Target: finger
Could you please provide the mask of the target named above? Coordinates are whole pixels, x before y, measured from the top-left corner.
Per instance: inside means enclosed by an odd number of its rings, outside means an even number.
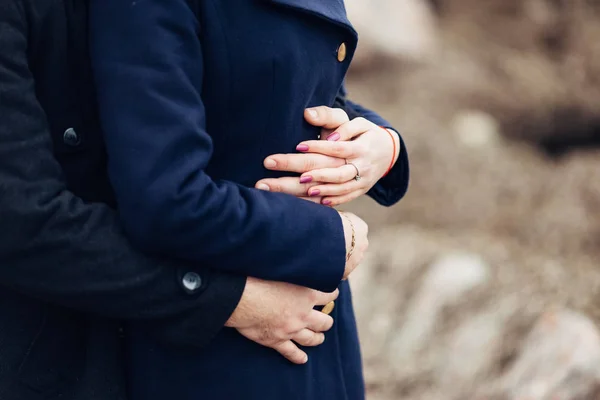
[[[301,199],[305,200],[318,204],[323,204],[322,202],[322,198],[320,197],[298,197]]]
[[[292,339],[294,341],[302,346],[313,347],[317,346],[321,344],[325,341],[325,335],[320,332],[315,332],[308,329],[303,329],[295,335]]]
[[[352,201],[364,194],[364,190],[358,190],[352,192],[345,195],[337,196],[322,198],[321,204],[328,206],[334,207],[351,202]]]
[[[351,165],[343,165],[337,168],[330,168],[313,170],[302,175],[300,179],[306,178],[307,180],[309,176],[312,182],[331,183],[343,183],[351,180],[355,178],[356,174],[356,169]]]
[[[316,169],[325,168],[334,168],[344,164],[344,161],[327,155],[319,154],[275,154],[268,157],[264,160],[264,167],[270,170],[303,173]]]
[[[307,183],[301,183],[300,179],[296,177],[283,177],[281,178],[269,178],[258,181],[255,186],[258,189],[267,191],[284,193],[299,197],[300,196],[305,196],[310,188],[318,184],[318,182],[312,182],[312,180]]]
[[[339,295],[339,291],[337,288],[334,292],[328,293],[325,292],[315,291],[315,305],[320,306],[328,304],[328,303],[337,299]]]
[[[317,153],[322,155],[344,159],[349,158],[358,158],[359,155],[360,145],[353,142],[325,141],[315,140],[317,141],[306,141],[299,144],[296,148],[299,151],[305,153]],[[308,169],[310,170],[320,168],[322,167]],[[341,160],[342,166],[345,162]]]
[[[318,139],[321,140],[326,140],[329,136],[329,135],[335,131],[334,129],[327,129],[323,128],[321,131],[321,132]]]
[[[278,352],[287,359],[293,363],[298,364],[304,364],[308,361],[308,357],[306,353],[299,349],[292,341],[288,340],[288,341],[281,342],[271,347]]]
[[[307,324],[307,328],[315,332],[325,332],[331,329],[333,325],[334,321],[332,317],[328,315],[316,310],[312,310],[306,320]]]
[[[322,127],[328,129],[336,129],[341,125],[349,121],[348,115],[343,109],[337,108],[332,108],[324,106],[315,107],[306,109],[304,115],[307,122],[314,126]]]
[[[362,117],[358,117],[340,126],[327,136],[326,140],[331,141],[348,141],[376,127],[376,125]]]
[[[338,184],[333,183],[322,185],[317,185],[308,189],[308,193],[310,197],[318,196],[325,197],[339,196],[346,195],[364,188],[363,183],[359,181],[353,179],[347,182]]]

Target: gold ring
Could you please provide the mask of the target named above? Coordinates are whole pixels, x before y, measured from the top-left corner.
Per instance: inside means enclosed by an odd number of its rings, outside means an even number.
[[[327,315],[329,315],[333,310],[335,306],[335,302],[333,301],[331,301],[322,308],[321,312]]]

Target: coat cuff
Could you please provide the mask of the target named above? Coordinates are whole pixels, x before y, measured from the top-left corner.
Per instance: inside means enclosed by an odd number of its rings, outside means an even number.
[[[369,190],[368,195],[381,205],[390,207],[395,204],[404,197],[408,189],[409,181],[409,162],[406,147],[401,135],[398,135],[400,142],[400,154],[395,164],[386,176],[382,178]],[[393,126],[383,125],[384,128],[393,130]]]
[[[246,277],[232,274],[212,272],[208,276],[204,271],[205,288],[195,295],[184,294],[189,297],[185,300],[192,302],[191,308],[184,314],[157,322],[147,322],[148,332],[160,342],[171,347],[202,348],[209,344],[224,327],[226,323],[239,303],[246,285]]]

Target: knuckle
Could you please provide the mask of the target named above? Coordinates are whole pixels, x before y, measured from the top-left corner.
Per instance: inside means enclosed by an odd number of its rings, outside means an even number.
[[[275,180],[275,181],[270,182],[269,186],[271,190],[271,191],[276,192],[280,192],[282,191],[282,187],[280,183],[279,182]]]
[[[286,339],[287,338],[298,329],[295,328],[297,328],[296,324],[292,321],[288,321],[283,325],[282,330],[282,335],[284,335]]]
[[[339,296],[339,289],[337,289],[333,292],[332,293],[332,299],[331,299],[332,301],[337,299]]]
[[[304,162],[304,170],[306,171],[310,171],[316,168],[316,162],[314,158],[312,157],[307,157],[307,158]]]
[[[311,336],[310,340],[310,344],[313,346],[317,346],[323,343],[325,339],[325,335],[322,333],[315,333]]]
[[[325,318],[322,324],[321,331],[324,332],[329,331],[332,327],[334,322],[332,317],[331,316],[327,316],[326,320]]]
[[[270,331],[265,329],[263,329],[258,332],[256,337],[258,342],[261,343],[265,344],[270,342],[272,340],[272,336]]]
[[[332,146],[332,151],[334,154],[339,156],[340,155],[344,153],[344,147],[341,143],[337,143]]]
[[[347,112],[343,109],[340,108],[338,109],[342,119],[346,121],[349,121],[349,118]]]
[[[285,347],[281,348],[281,354],[290,359],[297,359],[296,349],[295,349],[291,347]]]
[[[319,292],[315,290],[310,290],[307,295],[307,299],[311,304],[315,304],[318,300],[319,296]]]

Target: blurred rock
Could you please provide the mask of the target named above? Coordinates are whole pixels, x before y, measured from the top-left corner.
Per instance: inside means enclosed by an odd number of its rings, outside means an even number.
[[[360,35],[359,48],[353,62],[353,68],[358,69],[376,64],[382,56],[393,59],[400,58],[418,60],[430,57],[435,50],[437,35],[436,22],[430,8],[426,3],[420,0],[373,0],[369,1],[359,0],[346,0],[346,7],[350,19]]]
[[[402,329],[392,341],[390,350],[396,357],[405,358],[420,350],[430,341],[440,314],[443,309],[453,304],[471,289],[485,283],[489,276],[489,268],[479,256],[468,254],[452,254],[443,256],[431,266],[404,319]]]
[[[597,399],[600,394],[600,335],[594,324],[585,316],[569,311],[557,311],[544,314],[531,332],[514,364],[503,379],[500,391],[495,397],[504,399],[569,400]]]
[[[593,388],[590,384],[600,371],[600,346],[596,329],[583,313],[591,303],[600,274],[594,262],[580,270],[571,269],[561,259],[547,258],[521,242],[477,232],[446,232],[407,226],[397,226],[373,231],[368,257],[351,277],[356,314],[363,350],[365,377],[370,399],[393,400],[519,400],[542,379],[549,388],[565,395],[584,393],[578,387]],[[570,304],[575,311],[564,311],[541,315],[556,304]],[[565,400],[594,400],[594,397],[564,397]],[[555,400],[550,398],[531,396],[531,400]]]
[[[372,200],[359,199],[352,208],[371,225],[370,255],[352,277],[357,319],[361,336],[369,399],[393,400],[598,400],[598,336],[595,325],[600,323],[600,149],[596,148],[600,139],[600,2],[584,0],[423,0],[434,12],[429,16],[434,46],[425,45],[421,56],[418,49],[394,52],[384,46],[395,46],[396,39],[372,21],[402,20],[392,9],[369,7],[371,3],[348,0],[349,8],[364,33],[358,54],[372,54],[376,62],[361,64],[361,73],[349,75],[348,85],[353,99],[383,114],[403,133],[411,159],[411,187],[404,201],[391,210],[373,206]],[[433,266],[456,251],[484,260],[486,274],[472,276],[450,266],[446,276]],[[413,2],[387,1],[393,7],[409,7]],[[377,44],[377,35],[368,36],[379,29],[383,43]],[[381,69],[378,56],[386,60]],[[555,307],[565,311],[547,312]]]
[[[437,378],[441,385],[452,388],[458,381],[465,386],[474,386],[482,375],[492,366],[500,349],[502,336],[506,319],[501,313],[491,313],[487,312],[471,316],[454,332],[447,346],[447,352],[437,370]]]
[[[498,123],[490,114],[476,110],[465,110],[456,115],[452,123],[454,132],[460,143],[469,148],[478,149],[489,147],[497,143],[500,139],[500,128]]]

